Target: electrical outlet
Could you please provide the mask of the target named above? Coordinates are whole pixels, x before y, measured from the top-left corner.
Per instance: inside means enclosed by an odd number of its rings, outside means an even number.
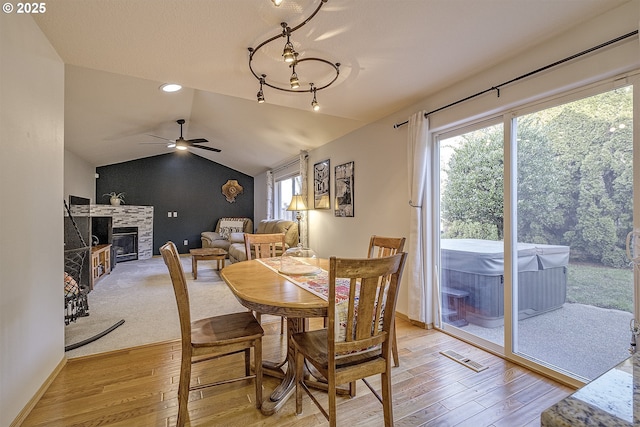
[[[173,217],[177,217],[178,215],[178,214],[175,210],[173,213]]]
[[[168,217],[171,218],[172,217],[172,213],[170,212],[168,212]]]
[[[188,240],[185,239],[184,241],[184,245],[188,245]]]

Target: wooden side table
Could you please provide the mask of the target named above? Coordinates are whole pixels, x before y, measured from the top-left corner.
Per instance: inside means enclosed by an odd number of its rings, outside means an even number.
[[[91,247],[91,290],[97,281],[103,276],[111,272],[111,259],[110,254],[111,248],[111,244],[104,244]]]
[[[222,269],[224,265],[224,261],[227,255],[227,251],[223,249],[217,248],[199,248],[195,249],[191,249],[190,252],[192,259],[192,269],[193,279],[197,281],[197,262],[204,260],[217,260],[217,269],[218,271]]]

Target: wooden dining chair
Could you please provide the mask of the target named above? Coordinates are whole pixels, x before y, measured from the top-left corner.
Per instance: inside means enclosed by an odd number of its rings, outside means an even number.
[[[386,237],[371,235],[367,258],[381,257],[393,255],[401,251],[402,253],[406,238]],[[398,347],[397,342],[395,322],[394,321],[392,333],[392,351],[395,368],[400,366],[398,352]]]
[[[285,245],[285,233],[261,234],[253,234],[245,233],[244,236],[245,248],[247,260],[280,256],[286,250]],[[281,317],[280,334],[284,334],[285,317]],[[261,321],[261,314],[255,311],[255,315],[259,322]]]
[[[328,328],[292,334],[296,365],[296,414],[302,414],[302,390],[306,392],[328,420],[331,427],[337,426],[336,398],[337,386],[354,382],[361,378],[383,405],[385,427],[393,425],[391,370],[391,335],[400,281],[407,253],[402,252],[389,257],[352,259],[330,258],[328,309]],[[318,370],[327,381],[329,412],[315,398],[305,383],[305,360]],[[373,388],[365,378],[377,374],[381,375],[382,398]],[[336,295],[342,301],[336,303]]]
[[[264,332],[261,326],[251,312],[241,312],[202,319],[191,322],[189,298],[186,279],[184,273],[176,247],[172,242],[167,242],[160,250],[172,281],[178,308],[181,332],[181,362],[178,392],[178,408],[177,427],[183,427],[188,417],[188,400],[190,391],[247,379],[255,378],[255,402],[256,408],[260,408],[262,403],[262,339]],[[191,369],[193,364],[234,354],[244,352],[245,376],[211,383],[191,385]],[[254,349],[254,364],[255,374],[251,375],[250,358],[251,347]]]

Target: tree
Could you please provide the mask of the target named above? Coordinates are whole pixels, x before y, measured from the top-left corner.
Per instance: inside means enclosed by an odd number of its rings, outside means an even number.
[[[454,150],[446,169],[447,180],[442,197],[442,213],[444,221],[448,226],[445,232],[445,237],[471,237],[488,239],[492,237],[499,239],[503,238],[503,181],[502,126],[495,126],[466,134],[461,137],[461,144]],[[473,230],[472,235],[466,234]]]

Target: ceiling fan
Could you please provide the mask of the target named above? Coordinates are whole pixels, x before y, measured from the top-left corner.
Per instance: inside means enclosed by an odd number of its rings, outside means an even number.
[[[182,126],[185,122],[184,118],[176,121],[180,126],[180,136],[178,139],[174,140],[169,139],[154,135],[148,134],[146,135],[150,136],[168,141],[167,148],[175,148],[179,150],[186,150],[190,147],[192,147],[215,152],[221,152],[221,149],[200,145],[196,145],[199,144],[208,142],[208,140],[203,138],[199,138],[187,140],[183,139],[183,131]]]

